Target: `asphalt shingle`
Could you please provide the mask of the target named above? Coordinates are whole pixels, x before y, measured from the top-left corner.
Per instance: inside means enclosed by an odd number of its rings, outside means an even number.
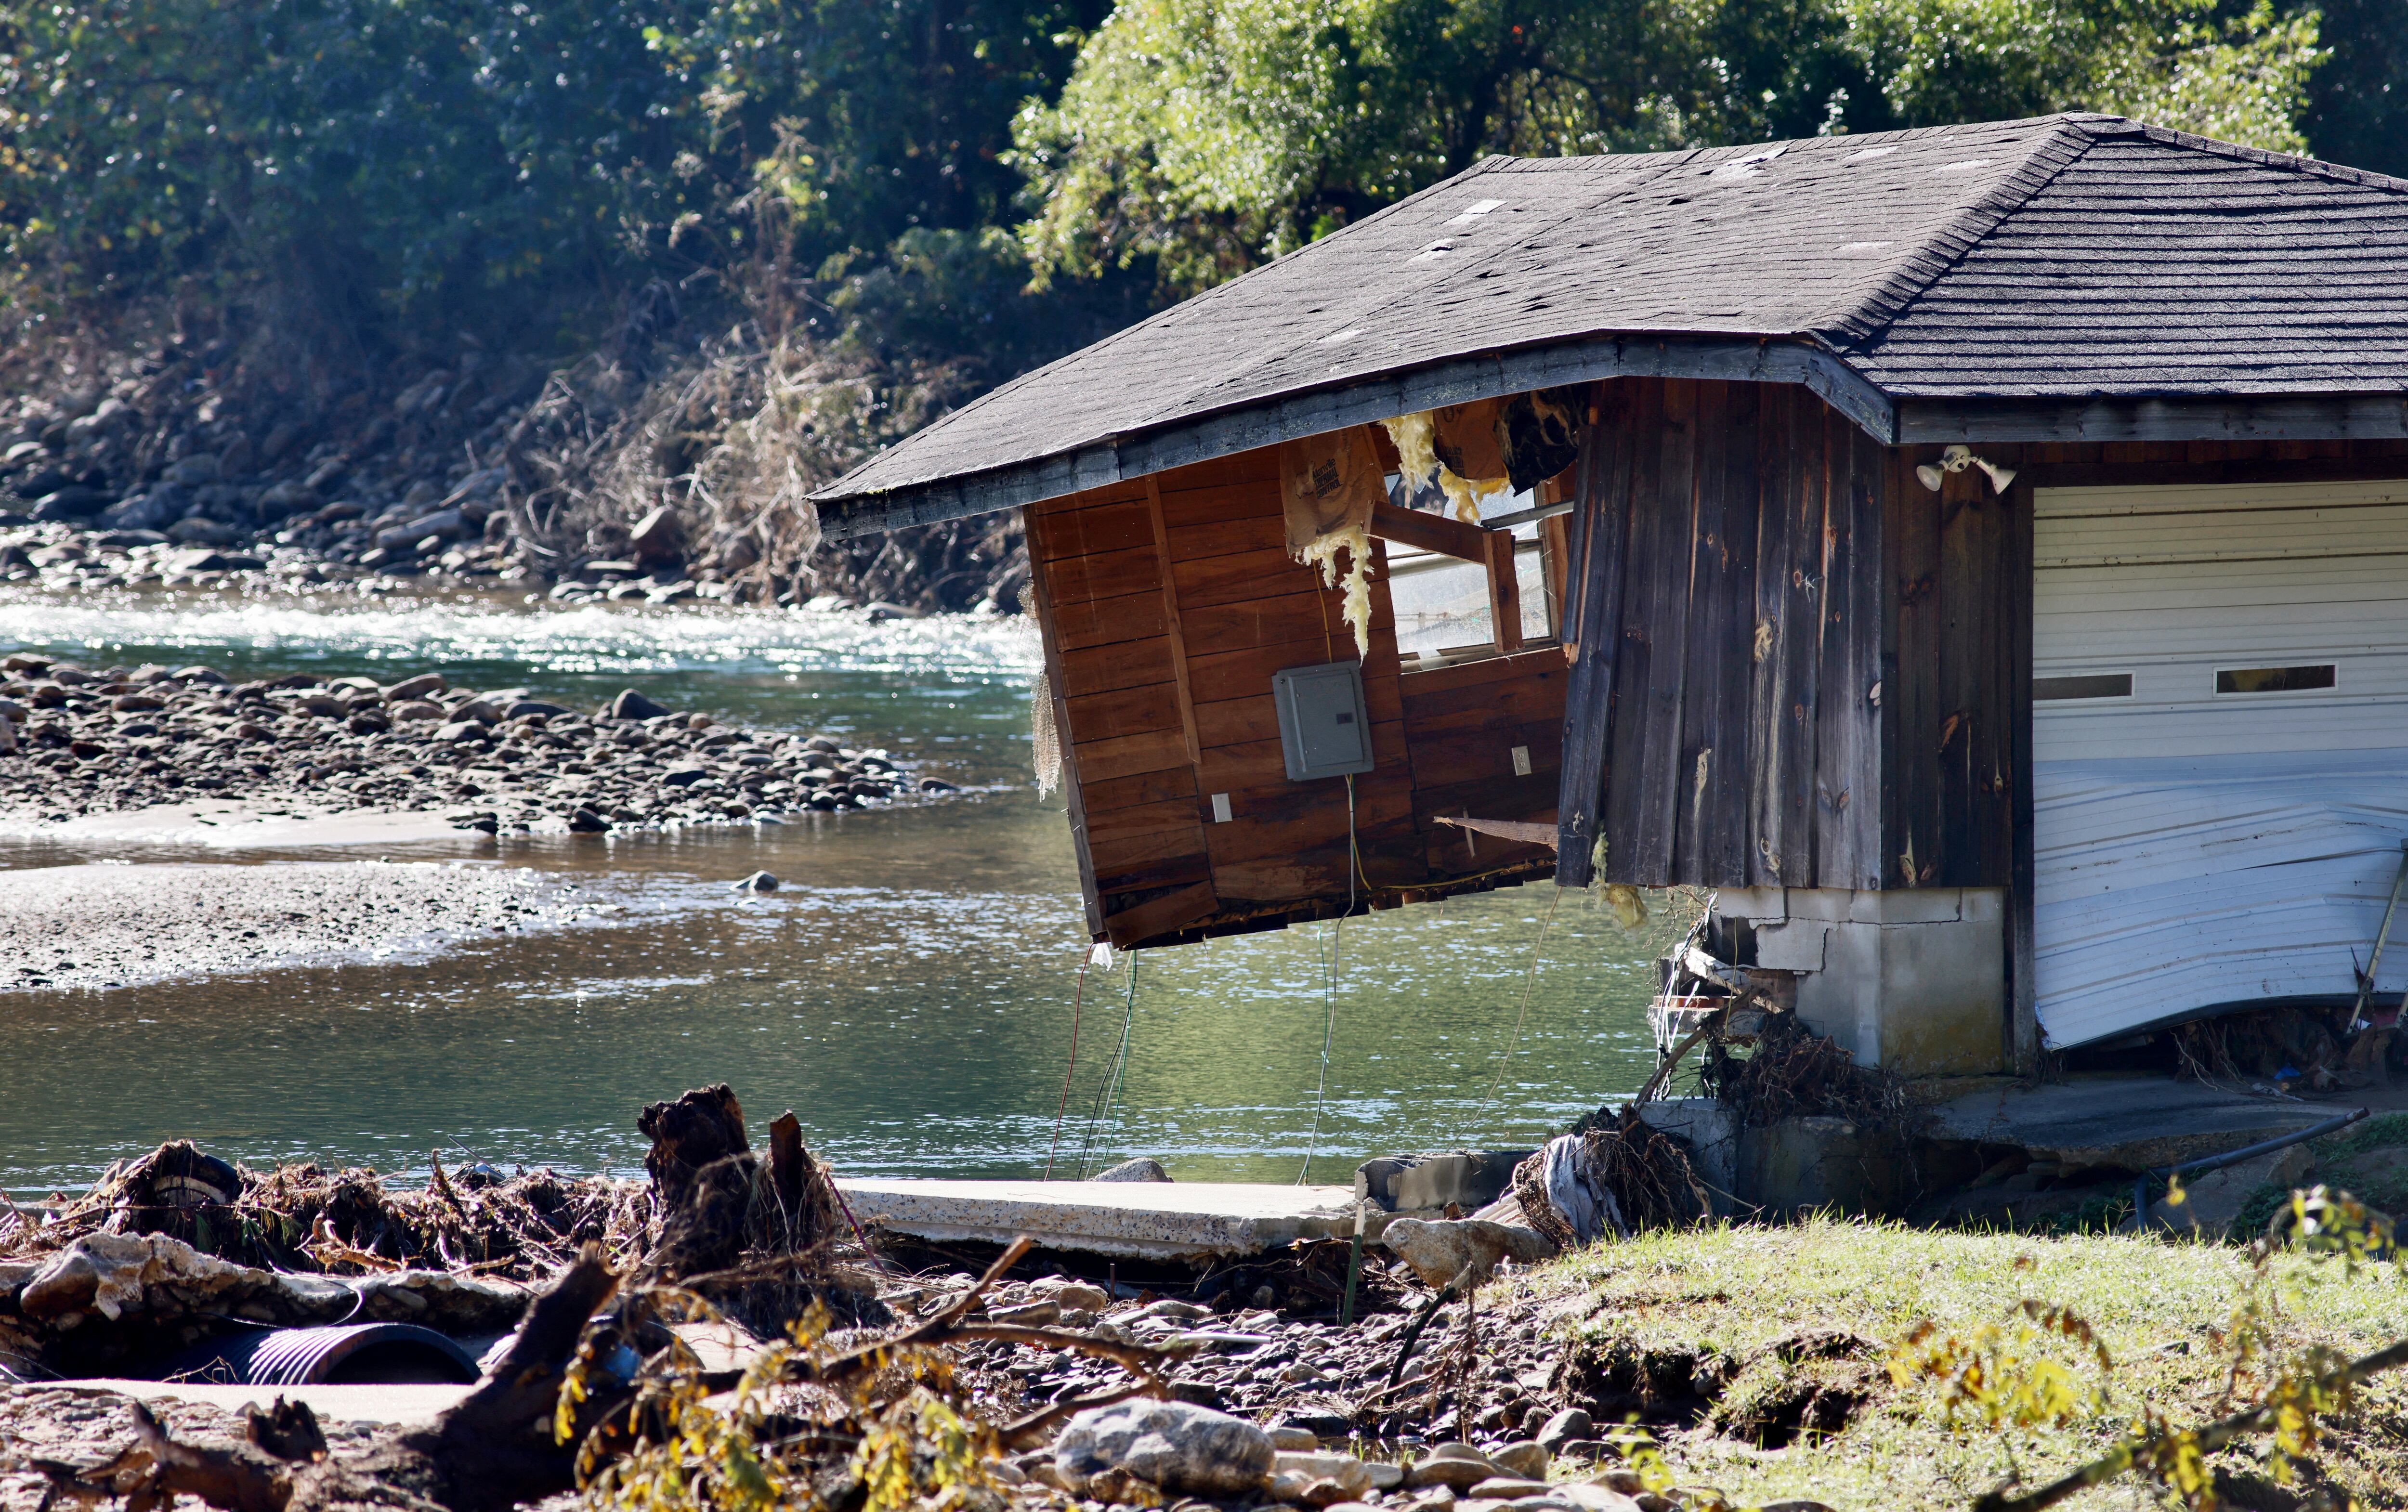
[[[819,495],[834,504],[1073,456],[1102,444],[1474,355],[1618,335],[1755,338],[1820,348],[1891,399],[2408,392],[2408,181],[2204,140],[2111,117],[2071,116],[1691,151],[1538,160],[1495,158],[1334,235],[990,392],[872,460]]]

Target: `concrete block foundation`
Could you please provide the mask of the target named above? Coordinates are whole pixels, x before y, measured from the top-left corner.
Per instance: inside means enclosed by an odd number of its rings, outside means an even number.
[[[2003,889],[1925,889],[1882,892],[1808,889],[1749,888],[1720,890],[1713,905],[1718,929],[1741,963],[1798,973],[1797,1014],[1804,1024],[1850,1050],[1858,1064],[1879,1066],[1908,1077],[1991,1074],[2009,1070],[2006,899]]]

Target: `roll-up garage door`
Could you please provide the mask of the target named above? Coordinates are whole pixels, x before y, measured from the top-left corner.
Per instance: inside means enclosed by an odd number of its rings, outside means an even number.
[[[2352,1000],[2408,840],[2408,481],[2358,483],[2039,490],[2035,501],[2034,713],[2037,1008],[2046,1043],[2066,1048],[2218,1010],[2284,1000]],[[2404,905],[2376,989],[2388,994],[2408,985],[2408,906]]]

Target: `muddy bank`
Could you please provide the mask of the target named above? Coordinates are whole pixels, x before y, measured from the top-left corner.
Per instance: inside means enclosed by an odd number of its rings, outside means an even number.
[[[0,991],[43,989],[106,989],[195,976],[352,962],[427,953],[464,939],[519,934],[617,914],[623,905],[591,884],[578,885],[530,870],[491,864],[360,863],[250,864],[78,864],[0,872]]]
[[[84,816],[150,808],[200,796],[328,808],[437,811],[455,828],[491,834],[653,828],[772,820],[791,811],[835,811],[952,791],[942,778],[912,777],[882,749],[852,748],[831,737],[719,726],[707,715],[674,711],[629,690],[590,714],[532,697],[526,689],[455,689],[437,671],[385,684],[362,677],[326,678],[307,672],[238,683],[205,665],[91,668],[22,651],[0,659],[0,820],[64,824]]]

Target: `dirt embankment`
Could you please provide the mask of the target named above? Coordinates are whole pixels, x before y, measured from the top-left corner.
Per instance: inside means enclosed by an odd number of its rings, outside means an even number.
[[[665,285],[637,296],[612,338],[578,359],[487,348],[470,334],[300,381],[276,331],[226,317],[175,329],[162,317],[127,316],[119,330],[0,357],[0,579],[50,586],[204,582],[251,574],[300,582],[444,579],[508,585],[565,599],[702,597],[739,603],[883,602],[908,613],[969,608],[983,603],[1015,613],[1026,559],[1012,513],[824,548],[807,492],[976,392],[978,364],[893,361],[796,334],[773,341],[747,323],[701,338]]]

